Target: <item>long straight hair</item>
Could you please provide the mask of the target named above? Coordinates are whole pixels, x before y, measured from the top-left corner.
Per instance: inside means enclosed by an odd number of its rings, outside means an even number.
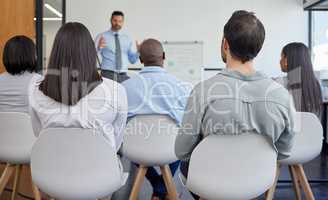
[[[297,111],[306,112],[311,112],[316,114],[319,118],[321,114],[322,98],[321,88],[319,82],[315,76],[312,65],[311,58],[309,50],[305,44],[301,43],[290,43],[284,47],[282,51],[283,55],[287,58],[287,76],[288,82],[287,87],[291,92],[294,99],[295,104]]]
[[[102,82],[101,76],[98,73],[96,64],[97,58],[97,54],[94,43],[89,31],[83,24],[74,22],[75,23],[67,23],[61,27],[56,35],[51,53],[47,71],[44,79],[40,85],[39,88],[45,95],[58,102],[68,105],[73,105],[77,104],[79,100],[88,94],[97,86]]]

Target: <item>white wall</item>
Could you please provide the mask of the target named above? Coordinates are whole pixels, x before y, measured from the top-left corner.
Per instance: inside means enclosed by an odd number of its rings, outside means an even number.
[[[122,10],[126,15],[126,19],[125,30],[134,38],[140,41],[146,38],[153,37],[163,41],[192,41],[196,40],[200,41],[204,41],[204,63],[206,67],[223,67],[219,53],[219,44],[221,40],[224,25],[234,10],[243,9],[255,12],[265,25],[267,36],[264,47],[257,60],[257,68],[273,76],[280,74],[279,65],[280,51],[284,44],[294,41],[298,41],[307,42],[307,13],[303,11],[302,0],[193,0],[140,0],[136,1],[130,0],[67,0],[67,21],[78,21],[84,23],[89,29],[94,36],[110,27],[109,19],[110,15],[113,10]]]

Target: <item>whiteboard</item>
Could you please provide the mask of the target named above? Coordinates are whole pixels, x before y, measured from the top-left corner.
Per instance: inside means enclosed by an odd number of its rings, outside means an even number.
[[[193,83],[198,83],[201,79],[201,73],[203,65],[203,42],[195,41],[191,42],[181,41],[174,42],[166,41],[162,43],[165,53],[166,57],[164,65],[168,72],[174,75],[179,79],[186,82]]]
[[[164,67],[168,72],[184,82],[194,84],[199,82],[202,78],[202,71],[204,59],[203,56],[203,42],[199,41],[164,41],[162,43],[164,50],[165,54]],[[138,63],[129,65],[129,71],[130,75],[136,74],[142,65],[139,61]]]

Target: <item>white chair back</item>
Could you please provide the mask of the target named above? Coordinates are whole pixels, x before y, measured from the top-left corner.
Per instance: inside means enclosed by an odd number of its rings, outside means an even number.
[[[214,135],[206,137],[196,148],[192,154],[190,162],[186,186],[193,192],[208,200],[215,200],[219,199],[230,200],[239,200],[252,199],[258,197],[273,185],[276,171],[277,155],[273,147],[264,136],[256,134],[244,134],[240,135]]]
[[[323,139],[323,130],[322,125],[316,115],[312,113],[301,112],[297,112],[295,118],[295,132],[296,130],[295,140],[294,144],[292,148],[291,156],[286,159],[280,161],[280,163],[290,165],[307,163],[316,157],[321,154]]]
[[[6,162],[12,164],[28,164],[30,161],[30,156],[33,144],[36,140],[33,130],[30,117],[27,113],[9,112],[1,112],[0,115],[0,162]]]
[[[31,161],[32,178],[34,183],[44,192],[55,198],[68,200],[66,199],[86,200],[102,198],[113,193],[122,186],[122,172],[120,168],[118,157],[110,144],[106,140],[102,134],[98,134],[89,129],[69,128],[57,128],[55,129],[47,129],[42,131],[32,150]]]
[[[133,118],[129,121],[125,130],[123,146],[122,145],[123,154],[132,161],[143,165],[148,166],[163,165],[171,163],[177,160],[175,152],[175,140],[178,133],[178,128],[175,122],[169,117],[165,115],[140,115]]]

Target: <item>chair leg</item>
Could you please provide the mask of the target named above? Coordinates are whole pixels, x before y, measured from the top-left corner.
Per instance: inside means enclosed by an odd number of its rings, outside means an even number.
[[[35,200],[42,200],[42,195],[38,187],[33,183],[32,176],[29,178],[31,178],[32,188],[33,193]],[[31,169],[29,164],[28,166],[27,166],[31,173]]]
[[[32,188],[35,199],[36,200],[42,200],[41,194],[37,186],[33,183],[32,184]]]
[[[13,191],[12,193],[11,200],[15,200],[17,193],[20,181],[20,177],[22,169],[22,165],[16,165],[15,168],[16,168],[15,171],[15,175],[13,187]]]
[[[294,191],[296,196],[296,200],[300,200],[302,199],[300,187],[299,183],[299,179],[297,175],[297,173],[294,167],[295,166],[288,165],[290,166],[288,166],[291,178],[292,178]]]
[[[280,166],[278,163],[276,170],[276,176],[274,182],[274,183],[270,189],[265,193],[265,200],[272,200],[274,196],[275,191],[277,184],[280,174]]]
[[[8,164],[7,164],[0,179],[0,195],[1,195],[12,175],[15,169],[15,166]]]
[[[170,199],[171,200],[177,200],[178,198],[177,191],[175,185],[173,181],[173,178],[170,169],[168,165],[164,165],[166,166],[160,166],[161,172],[163,176],[166,187],[167,188]]]
[[[309,183],[306,176],[302,165],[296,165],[294,166],[298,175],[300,182],[301,185],[303,189],[307,200],[313,200],[315,199]]]
[[[142,185],[145,176],[148,168],[144,166],[141,166],[140,164],[137,175],[134,182],[133,187],[130,194],[129,199],[130,200],[137,200],[138,194]]]

